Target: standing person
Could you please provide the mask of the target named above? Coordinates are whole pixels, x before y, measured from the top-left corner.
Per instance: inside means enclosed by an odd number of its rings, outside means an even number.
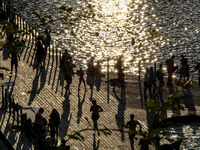
[[[72,82],[72,74],[74,77],[74,74],[72,66],[70,62],[68,60],[66,64],[67,65],[65,65],[63,70],[64,72],[64,76],[67,83],[66,87],[65,87],[68,92],[69,90],[69,94],[71,94],[70,89],[70,85]]]
[[[40,40],[38,40],[36,44],[36,47],[38,47],[34,50],[38,51],[36,53],[37,62],[38,61],[36,66],[39,66],[40,63],[41,67],[43,67],[42,64],[41,60],[43,55],[43,49],[42,44]]]
[[[117,68],[118,73],[119,73],[123,66],[123,63],[122,56],[123,55],[119,56],[119,58],[116,63],[115,66],[116,70]]]
[[[93,75],[94,73],[94,57],[91,57],[91,60],[88,62],[87,67],[88,69],[87,70],[88,74]]]
[[[11,58],[11,71],[10,74],[12,74],[13,70],[13,65],[15,65],[15,75],[17,78],[17,72],[18,62],[18,58],[20,62],[20,55],[15,53],[16,52],[9,52],[8,57]],[[11,57],[10,56],[11,54]]]
[[[167,64],[167,66],[168,78],[167,85],[172,85],[172,77],[175,66],[174,68],[174,60],[175,56],[174,55],[169,59],[167,59],[165,63]]]
[[[41,107],[37,113],[36,112],[35,121],[35,125],[36,129],[40,132],[42,132],[43,129],[45,129],[46,120],[42,115],[44,111],[43,107],[42,109]]]
[[[156,76],[153,70],[153,67],[150,67],[149,76],[149,85],[150,93],[150,97],[152,97],[151,92],[152,84],[153,86],[153,94],[155,94],[156,78]]]
[[[50,117],[54,125],[54,131],[55,129],[56,137],[57,137],[56,140],[58,140],[58,130],[60,123],[60,115],[56,109],[53,109],[50,115]]]
[[[101,108],[102,107],[96,104],[96,100],[93,100],[92,103],[93,104],[90,109],[90,113],[92,110],[92,119],[94,123],[94,130],[97,130],[99,136],[100,136],[99,129],[98,131],[97,121],[99,118],[99,112],[103,112],[103,109]]]
[[[47,52],[47,48],[50,46],[51,36],[48,31],[49,30],[45,30],[45,32],[46,36],[44,45],[45,45],[44,55],[46,56]]]
[[[80,78],[79,76],[79,81],[78,90],[80,90],[80,86],[82,81],[84,84],[85,89],[86,91],[86,86],[85,81],[83,75],[84,77],[84,70],[83,72],[82,68],[80,68],[79,74]]]
[[[184,55],[179,56],[181,57],[180,61],[181,63],[181,67],[179,71],[180,75],[180,84],[181,82],[182,76],[184,79],[184,84],[185,82],[185,78],[187,75],[187,60],[184,56]]]
[[[67,49],[66,48],[62,56],[61,64],[61,68],[63,68],[65,64],[66,61],[70,61],[72,64],[72,56],[69,54]]]
[[[10,23],[14,26],[15,26],[15,22],[14,22],[16,18],[17,17],[15,16],[20,14],[16,13],[16,8],[12,8],[14,9],[11,11],[10,19]]]
[[[163,72],[163,68],[162,70],[163,65],[161,64],[160,63],[159,68],[157,71],[157,76],[159,83],[159,87],[162,88],[164,84],[163,77],[164,73]]]
[[[149,68],[146,68],[146,71],[144,79],[144,98],[147,99],[148,98],[146,94],[147,87],[148,89],[149,87],[149,93],[151,97],[151,91],[149,85],[150,76],[149,75]]]
[[[6,8],[8,19],[10,16],[10,14],[12,10],[12,7],[9,0],[7,6],[6,4]]]
[[[138,145],[141,145],[141,149],[139,150],[149,150],[149,149],[148,145],[151,144],[150,142],[146,137],[146,133],[144,133],[143,136],[142,140],[141,138]]]
[[[140,123],[138,121],[134,120],[134,114],[131,114],[130,117],[131,120],[127,122],[126,126],[133,132],[136,132],[136,125],[139,125],[140,127],[140,131],[141,129],[142,128]],[[134,150],[134,140],[135,134],[133,133],[131,134],[129,134],[129,138],[131,146],[131,150]]]

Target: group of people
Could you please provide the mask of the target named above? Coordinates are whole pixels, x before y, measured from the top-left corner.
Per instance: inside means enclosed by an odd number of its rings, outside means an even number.
[[[148,98],[146,94],[147,89],[149,89],[150,99],[155,93],[155,88],[153,88],[153,95],[151,91],[152,87],[156,86],[156,82],[157,78],[159,82],[159,87],[162,88],[164,84],[163,78],[164,74],[163,66],[162,62],[159,66],[159,68],[156,73],[153,71],[153,67],[147,68],[146,67],[146,72],[144,78],[144,97],[147,98]],[[181,83],[181,82],[183,76],[184,84],[186,81],[186,76],[188,81],[189,77],[189,69],[188,62],[187,58],[184,57],[184,55],[180,55],[181,59],[180,58],[181,66],[178,72],[180,74],[180,78],[178,82]],[[171,58],[166,60],[167,69],[168,77],[167,81],[167,85],[170,86],[172,85],[172,80],[173,72],[178,69],[178,68],[179,67],[174,65],[174,60],[175,56],[173,55]],[[197,66],[196,68],[198,68]]]

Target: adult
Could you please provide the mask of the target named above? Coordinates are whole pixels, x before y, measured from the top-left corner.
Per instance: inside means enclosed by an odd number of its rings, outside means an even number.
[[[96,100],[93,100],[92,103],[93,104],[90,109],[90,113],[92,110],[92,118],[94,125],[94,130],[97,130],[99,137],[100,135],[98,128],[97,121],[99,118],[99,112],[103,112],[103,109],[101,108],[102,107],[96,104]]]
[[[17,17],[15,16],[20,14],[16,13],[16,8],[12,8],[14,9],[11,11],[10,19],[10,23],[14,26],[15,26],[15,22],[14,22],[16,18]]]
[[[184,84],[185,82],[185,77],[187,77],[187,60],[184,56],[184,55],[179,56],[181,57],[180,61],[181,63],[181,67],[179,71],[180,75],[180,83],[183,76],[184,80]]]
[[[150,67],[149,76],[149,85],[150,93],[150,97],[152,97],[151,91],[152,85],[153,87],[153,94],[155,94],[156,78],[156,76],[153,70],[153,67]]]
[[[42,43],[39,39],[36,44],[36,49],[34,50],[38,51],[36,53],[36,57],[37,61],[38,61],[36,66],[39,66],[40,63],[41,67],[43,67],[42,64],[41,60],[43,55],[43,48]]]
[[[144,98],[147,99],[148,98],[146,94],[146,90],[149,89],[149,93],[151,97],[151,94],[152,96],[149,84],[150,77],[149,74],[149,68],[146,68],[146,71],[144,79]]]
[[[162,70],[163,65],[161,64],[160,63],[159,68],[157,71],[157,76],[159,83],[159,87],[162,88],[164,84],[163,77],[164,73],[163,72],[163,68]],[[160,90],[159,89],[159,91],[160,91]]]
[[[126,126],[131,130],[131,133],[129,134],[129,138],[131,146],[131,150],[134,150],[134,139],[136,131],[136,126],[139,125],[140,127],[140,131],[141,129],[142,128],[140,123],[138,121],[134,120],[134,114],[131,114],[130,117],[131,120],[127,122]]]
[[[87,67],[88,68],[87,71],[88,74],[93,75],[94,73],[94,57],[91,57],[91,60],[88,62]]]
[[[35,121],[35,125],[36,129],[40,132],[43,132],[41,131],[45,129],[46,122],[47,124],[46,120],[42,115],[44,111],[43,107],[42,109],[41,107],[37,113],[36,112]]]
[[[167,66],[168,78],[167,85],[172,85],[172,77],[174,70],[175,66],[174,68],[174,60],[175,56],[174,55],[169,59],[167,59],[165,63],[167,64]]]
[[[117,68],[118,73],[119,73],[123,66],[123,64],[122,55],[120,55],[115,65],[116,70]]]
[[[118,73],[117,72],[118,77],[119,78],[115,79],[113,84],[115,88],[115,84],[118,80],[120,82],[121,86],[121,87],[125,87],[124,82],[124,74],[122,69],[120,69]]]
[[[45,32],[46,36],[44,44],[45,46],[44,54],[46,57],[47,52],[47,48],[50,46],[51,36],[48,31],[49,30],[45,30]]]
[[[50,117],[54,125],[55,128],[56,138],[57,136],[56,140],[58,140],[58,130],[60,123],[60,115],[56,109],[53,109],[50,115]]]
[[[72,64],[72,56],[69,54],[67,49],[66,48],[62,56],[61,65],[60,63],[61,67],[62,68],[63,68],[66,62],[66,61],[70,61]]]
[[[83,81],[84,85],[86,91],[86,86],[85,81],[83,75],[84,77],[84,71],[82,69],[81,67],[79,71],[79,77],[80,75],[79,80],[78,90],[80,90],[81,81],[82,83]]]
[[[8,3],[6,6],[7,16],[9,17],[11,16],[9,16],[12,10],[12,7],[9,0]]]
[[[68,94],[71,94],[70,89],[70,85],[72,82],[72,74],[74,77],[74,74],[72,66],[70,62],[68,61],[67,60],[66,64],[63,69],[64,73],[64,76],[67,83],[66,88],[65,86],[66,90],[70,93]]]
[[[15,65],[15,77],[17,77],[17,73],[18,63],[18,58],[20,62],[20,55],[15,52],[9,52],[8,57],[11,58],[11,70],[10,74],[12,74],[13,70],[13,66]],[[10,55],[11,55],[11,56],[10,57]]]

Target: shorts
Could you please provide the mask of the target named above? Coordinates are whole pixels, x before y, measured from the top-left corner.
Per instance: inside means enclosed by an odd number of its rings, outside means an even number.
[[[15,63],[15,68],[19,67],[18,66],[18,60],[16,59],[11,59],[11,66],[12,68]]]
[[[72,79],[71,75],[66,75],[65,78],[67,81],[72,81]]]
[[[93,122],[97,121],[99,119],[99,115],[92,115],[92,118]]]

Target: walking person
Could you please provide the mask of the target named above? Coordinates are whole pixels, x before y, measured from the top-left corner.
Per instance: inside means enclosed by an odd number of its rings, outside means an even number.
[[[36,57],[37,61],[38,61],[36,66],[39,66],[40,63],[41,69],[43,67],[42,64],[41,60],[43,55],[43,49],[42,44],[40,40],[38,40],[36,44],[36,49],[34,50],[38,51],[36,53]]]
[[[149,89],[149,93],[151,97],[151,91],[149,85],[150,76],[149,75],[149,68],[146,68],[146,71],[144,79],[144,98],[147,99],[148,98],[146,94],[146,90]]]
[[[141,127],[142,128],[140,123],[138,121],[134,120],[134,114],[131,114],[130,117],[130,121],[127,122],[126,127],[127,127],[134,133],[130,134],[129,133],[129,138],[131,146],[131,150],[134,150],[134,138],[136,134],[135,135],[136,131],[136,126],[139,125],[141,131]]]
[[[20,62],[20,55],[15,52],[9,52],[8,57],[11,58],[11,70],[10,74],[14,73],[13,72],[13,67],[15,64],[15,77],[17,77],[17,73],[18,63],[18,58]],[[11,55],[11,56],[10,57],[10,55]]]
[[[160,63],[159,68],[157,71],[157,76],[159,83],[159,87],[162,88],[164,84],[163,77],[164,73],[163,72],[163,68],[162,70],[163,65],[161,64]],[[159,89],[159,91],[160,91],[160,90]]]
[[[181,67],[179,71],[180,75],[180,81],[179,82],[181,83],[182,76],[184,79],[184,84],[186,82],[185,79],[186,76],[187,78],[187,60],[184,56],[184,55],[179,56],[181,57],[180,61],[181,63]]]
[[[174,60],[175,56],[174,55],[169,59],[167,59],[165,63],[167,64],[167,66],[168,78],[167,85],[172,85],[172,77],[174,70],[175,66],[174,68]]]
[[[56,109],[53,109],[50,115],[50,117],[54,125],[55,135],[56,133],[56,139],[54,140],[58,141],[58,130],[60,123],[60,115]]]
[[[74,74],[72,66],[70,62],[68,61],[67,61],[65,66],[64,67],[63,72],[64,70],[64,76],[67,83],[66,88],[65,86],[66,90],[70,93],[68,94],[71,94],[70,89],[70,85],[72,82],[72,74],[74,77]]]
[[[80,90],[81,81],[82,83],[83,81],[84,85],[86,91],[86,86],[85,81],[83,75],[84,77],[84,71],[82,69],[81,67],[79,71],[79,77],[80,75],[79,80],[78,90]]]
[[[44,46],[45,44],[44,56],[46,56],[47,52],[47,48],[50,46],[51,36],[48,31],[49,30],[45,30],[46,38],[45,39]]]
[[[93,100],[92,103],[93,104],[90,109],[90,113],[92,110],[92,119],[94,123],[94,130],[97,130],[99,137],[100,135],[98,128],[97,121],[99,118],[99,112],[103,112],[103,109],[101,108],[102,107],[96,104],[96,100]]]

